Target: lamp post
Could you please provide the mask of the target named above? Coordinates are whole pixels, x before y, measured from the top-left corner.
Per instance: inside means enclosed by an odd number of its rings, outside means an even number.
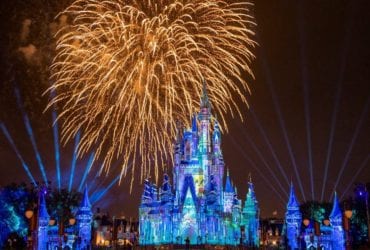
[[[344,211],[344,226],[346,234],[346,249],[351,249],[350,233],[350,220],[352,216],[353,213],[352,210],[348,209]]]
[[[34,211],[31,209],[29,209],[25,211],[25,217],[28,219],[29,223],[28,233],[27,240],[27,245],[28,249],[33,249],[33,233],[34,227],[33,229]]]

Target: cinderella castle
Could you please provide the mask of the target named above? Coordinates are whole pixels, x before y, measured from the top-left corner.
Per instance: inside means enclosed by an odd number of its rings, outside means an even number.
[[[193,116],[191,129],[179,132],[175,142],[174,153],[173,182],[166,173],[163,178],[163,184],[159,188],[148,180],[145,181],[139,212],[139,227],[140,235],[139,240],[141,245],[178,244],[191,244],[236,245],[259,246],[259,240],[259,209],[250,177],[248,184],[248,192],[243,206],[242,201],[238,199],[236,189],[232,184],[228,172],[224,182],[225,168],[221,147],[221,132],[217,121],[212,117],[211,107],[205,87],[201,99],[201,105],[199,114]]]

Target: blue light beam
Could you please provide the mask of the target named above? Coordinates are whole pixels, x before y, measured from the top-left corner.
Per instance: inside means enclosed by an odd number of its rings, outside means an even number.
[[[76,140],[74,140],[73,157],[72,155],[71,169],[70,173],[69,184],[68,188],[69,192],[70,192],[72,188],[74,175],[75,171],[77,156],[77,149],[80,139],[80,131],[78,131],[74,139]]]
[[[15,89],[15,93],[18,106],[22,113],[23,118],[24,122],[27,132],[32,144],[33,148],[42,176],[45,183],[48,183],[44,165],[42,161],[41,156],[38,150],[35,138],[33,132],[32,127],[30,123],[29,119],[23,107],[20,94],[18,89],[16,87]]]
[[[93,164],[94,163],[95,153],[93,153],[95,152],[91,153],[87,164],[84,172],[83,177],[81,180],[78,190],[79,191],[81,191],[84,183],[86,180],[87,176],[90,171]]]
[[[253,117],[255,124],[256,122],[257,127],[262,135],[263,138],[271,153],[276,164],[279,168],[280,171],[283,175],[285,182],[286,180],[287,185],[290,185],[290,183],[288,180],[288,178],[282,166],[270,141],[267,136],[267,135],[258,118],[252,108],[249,109]]]
[[[55,156],[56,170],[57,180],[58,190],[62,189],[61,188],[61,182],[60,163],[60,158],[59,139],[58,131],[57,114],[55,108],[52,112],[53,132],[54,144]]]
[[[288,135],[286,129],[285,123],[281,112],[279,103],[272,83],[272,79],[270,70],[266,60],[264,56],[264,52],[261,48],[261,51],[263,56],[261,61],[265,72],[266,80],[268,86],[271,93],[274,106],[275,110],[277,114],[280,126],[282,130],[284,139],[288,150],[289,156],[291,160],[296,178],[297,178],[300,190],[302,196],[304,201],[306,201],[305,193],[303,187],[301,179],[298,170],[295,158]]]
[[[312,200],[315,200],[314,182],[313,173],[314,172],[313,165],[312,147],[311,136],[311,119],[310,115],[309,96],[309,82],[310,82],[309,78],[308,69],[306,63],[307,60],[306,55],[306,47],[305,40],[306,42],[304,22],[303,18],[302,9],[304,8],[302,0],[300,1],[299,16],[298,14],[299,22],[298,20],[299,25],[298,30],[299,28],[300,40],[300,54],[302,81],[303,85],[304,107],[305,124],[306,132],[307,151],[308,155],[308,165],[310,178],[311,192]]]
[[[36,182],[32,174],[29,169],[28,165],[25,162],[23,158],[17,148],[11,136],[6,127],[3,123],[0,123],[1,128],[8,141],[15,152],[23,167],[32,183],[35,184],[36,184]]]
[[[271,191],[272,189],[275,193],[280,199],[283,204],[287,203],[286,202],[286,199],[288,196],[287,192],[282,192],[284,193],[286,197],[285,200],[281,195],[281,193],[277,191],[275,187],[272,184],[270,179],[269,181],[266,177],[256,165],[254,161],[241,149],[239,145],[234,139],[235,138],[231,138],[232,142],[235,145],[233,146],[239,150],[239,151],[243,156],[250,164],[256,171],[270,188]],[[271,173],[272,175],[274,174],[272,173]]]
[[[340,198],[341,201],[342,199],[346,193],[347,193],[349,189],[355,181],[359,175],[365,167],[366,165],[367,167],[367,164],[370,158],[370,155],[368,155],[365,159],[360,165],[360,166],[357,170],[356,172],[351,179],[348,185],[342,194]]]
[[[324,193],[326,189],[327,178],[332,150],[332,148],[336,126],[336,122],[338,110],[339,103],[342,91],[342,87],[344,74],[347,64],[347,57],[349,45],[351,37],[352,18],[354,8],[352,8],[351,17],[346,19],[350,22],[348,22],[345,33],[346,33],[342,48],[341,61],[338,79],[337,91],[335,97],[335,101],[332,114],[330,131],[328,145],[327,153],[325,161],[324,170],[323,180],[321,192],[321,197],[320,199],[322,203],[324,199]]]
[[[257,154],[263,164],[269,171],[276,182],[280,188],[282,192],[286,192],[284,193],[288,196],[286,191],[280,181],[277,177],[274,172],[270,167],[268,163],[266,161],[261,152],[257,147],[255,144],[248,135],[245,135],[248,142],[252,147]]]
[[[352,150],[361,128],[364,118],[368,116],[365,115],[367,115],[369,106],[370,98],[368,98],[368,99],[357,124],[348,149],[343,161],[334,186],[333,190],[337,190],[336,189],[342,176],[344,170],[349,161]],[[333,196],[334,192],[332,192],[330,199],[331,200]]]
[[[95,192],[92,196],[91,200],[92,204],[93,204],[99,201],[113,186],[115,184],[119,181],[120,177],[120,175],[119,175],[114,179],[113,179],[111,183],[104,189],[100,191]]]

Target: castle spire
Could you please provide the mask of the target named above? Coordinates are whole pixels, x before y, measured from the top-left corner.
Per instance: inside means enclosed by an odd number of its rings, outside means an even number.
[[[333,203],[333,207],[330,215],[329,218],[342,217],[342,213],[339,205],[339,201],[337,195],[337,194],[335,191]]]
[[[287,206],[288,210],[299,210],[299,204],[297,200],[295,195],[293,183],[291,183],[290,188],[290,193],[289,200]]]
[[[234,193],[234,189],[231,183],[231,182],[229,174],[229,170],[227,168],[227,173],[225,187],[225,192],[230,193]]]
[[[41,218],[49,218],[49,215],[47,211],[46,203],[45,199],[44,194],[45,193],[41,192],[40,199],[39,216]]]
[[[201,109],[206,108],[210,109],[210,104],[209,100],[206,86],[206,82],[204,78],[202,78],[203,87],[201,101],[201,106],[200,104]]]
[[[88,189],[86,184],[85,187],[83,197],[79,208],[76,215],[78,232],[78,236],[80,237],[81,241],[81,242],[78,249],[87,249],[91,241],[91,230],[92,218],[93,214],[91,210],[91,206],[88,195]]]
[[[87,186],[86,184],[85,187],[82,201],[80,207],[83,207],[90,208],[91,206],[88,195],[88,191]]]
[[[38,194],[40,195],[39,199],[38,218],[37,236],[36,249],[39,250],[45,250],[47,249],[48,231],[49,215],[47,211],[46,203],[45,198],[45,194],[43,190]]]
[[[192,122],[192,132],[196,132],[195,133],[198,131],[197,124],[196,115],[193,115]]]

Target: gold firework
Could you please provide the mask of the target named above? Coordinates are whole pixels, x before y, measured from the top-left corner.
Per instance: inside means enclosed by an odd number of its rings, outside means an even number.
[[[49,106],[57,104],[64,108],[59,117],[63,120],[63,141],[68,141],[80,130],[83,134],[79,146],[79,154],[83,154],[94,147],[97,157],[103,160],[102,170],[108,171],[112,161],[121,156],[125,157],[120,177],[127,175],[129,163],[132,163],[132,176],[139,165],[141,180],[154,170],[157,179],[159,169],[164,166],[165,159],[172,157],[171,148],[176,131],[176,120],[186,124],[194,110],[199,104],[202,88],[202,79],[207,80],[207,87],[213,108],[220,117],[223,127],[227,128],[224,116],[227,112],[240,112],[235,100],[237,97],[247,105],[245,94],[249,91],[247,83],[242,77],[243,71],[253,75],[249,66],[253,56],[251,49],[256,43],[252,40],[254,21],[249,13],[250,3],[221,0],[147,0],[143,1],[127,0],[77,0],[61,14],[69,17],[72,22],[57,33],[57,54],[51,68],[54,85],[49,89],[56,91],[57,95],[50,101]]]

